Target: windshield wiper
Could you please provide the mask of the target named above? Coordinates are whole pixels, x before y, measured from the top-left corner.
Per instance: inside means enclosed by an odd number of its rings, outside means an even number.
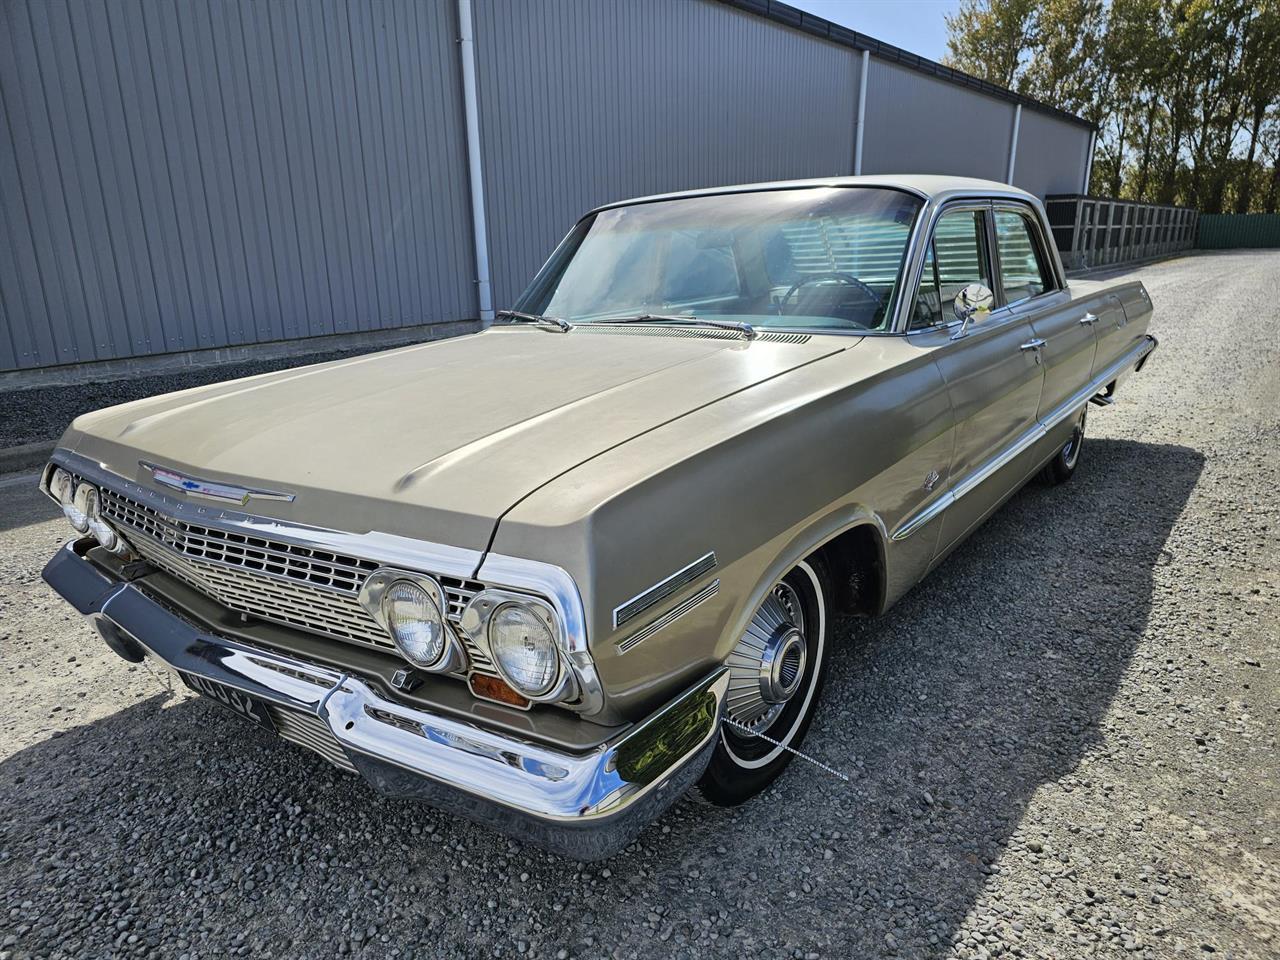
[[[510,318],[519,322],[533,323],[542,326],[552,327],[563,332],[568,332],[573,329],[573,324],[559,317],[536,315],[510,309],[496,310],[496,317]]]
[[[701,319],[694,316],[684,316],[653,314],[642,314],[640,315],[589,321],[594,323],[611,324],[652,323],[668,323],[715,328],[734,331],[742,335],[745,340],[753,340],[759,335],[750,323],[739,321],[732,321]]]

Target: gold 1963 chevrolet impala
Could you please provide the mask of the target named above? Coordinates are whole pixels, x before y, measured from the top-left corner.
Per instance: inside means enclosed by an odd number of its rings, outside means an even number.
[[[766,184],[639,199],[594,210],[575,225],[501,325],[468,336],[159,396],[78,417],[63,437],[40,483],[79,534],[48,563],[43,576],[125,660],[163,663],[189,687],[393,795],[415,797],[586,860],[615,852],[691,786],[718,804],[742,803],[782,774],[818,708],[837,613],[882,613],[1033,475],[1061,484],[1079,466],[1089,403],[1109,404],[1118,384],[1150,356],[1150,301],[1141,283],[1066,282],[1039,203],[1030,195],[995,182],[905,175]]]

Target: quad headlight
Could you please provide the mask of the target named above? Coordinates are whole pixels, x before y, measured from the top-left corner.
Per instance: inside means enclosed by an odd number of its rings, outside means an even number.
[[[543,605],[522,601],[509,601],[498,606],[488,619],[487,636],[495,664],[509,684],[520,693],[532,699],[545,696],[554,689],[560,677],[561,664],[551,614]]]
[[[360,591],[360,602],[379,624],[385,628],[400,654],[413,666],[426,671],[441,673],[455,672],[465,667],[466,658],[459,641],[446,619],[448,603],[445,593],[436,580],[430,576],[389,568],[380,568],[367,577]]]
[[[74,500],[74,510],[84,518],[89,532],[100,545],[109,549],[113,546],[117,538],[113,530],[101,518],[101,498],[97,489],[90,484],[81,482],[76,488]]]
[[[90,534],[101,547],[118,556],[127,557],[130,553],[129,545],[102,515],[100,491],[92,484],[82,481],[77,483],[67,471],[61,468],[55,468],[49,478],[48,491],[61,507],[65,517],[77,532]]]
[[[437,603],[424,587],[410,580],[397,580],[388,586],[382,598],[382,613],[393,640],[404,657],[413,664],[429,670],[439,664],[445,651],[446,641],[446,628],[442,613]]]
[[[58,468],[53,473],[49,483],[50,494],[56,499],[69,523],[80,533],[86,533],[89,529],[88,518],[76,502],[76,487],[72,476],[65,470]]]
[[[101,507],[101,494],[92,484],[81,482],[76,488],[73,503],[73,512],[84,517],[88,532],[106,551],[122,556],[129,553],[128,545],[112,526],[103,518]]]
[[[420,671],[465,674],[475,693],[479,684],[485,688],[476,695],[526,707],[531,703],[571,703],[582,693],[578,664],[566,647],[564,626],[555,606],[541,597],[500,588],[484,588],[469,599],[457,623],[449,619],[449,598],[439,581],[431,575],[383,566],[369,574],[360,590],[360,602],[388,633],[402,657]],[[472,657],[491,662],[498,676],[487,670],[471,671]],[[491,688],[496,683],[505,694]]]

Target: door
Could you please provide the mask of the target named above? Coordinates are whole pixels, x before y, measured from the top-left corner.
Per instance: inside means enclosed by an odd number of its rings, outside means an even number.
[[[1069,294],[1059,280],[1048,255],[1044,237],[1031,210],[1024,205],[996,206],[994,212],[997,264],[1002,300],[1010,313],[1027,318],[1033,331],[1037,354],[1043,368],[1044,381],[1037,416],[1045,420],[1090,381],[1096,347],[1095,324],[1078,304],[1073,306]]]
[[[921,346],[936,346],[934,357],[947,386],[955,417],[955,446],[947,487],[958,496],[944,512],[938,551],[947,550],[1001,501],[1008,491],[1005,470],[992,472],[992,465],[1035,426],[1043,379],[1037,351],[1027,345],[1036,338],[1028,320],[1005,309],[974,317],[963,330],[953,319],[954,299],[961,288],[974,282],[993,288],[991,209],[987,204],[947,207],[937,221],[924,266],[912,320],[912,338]]]
[[[1103,298],[1101,307],[1090,312],[1089,316],[1096,317],[1092,324],[1095,330],[1098,344],[1093,370],[1093,376],[1099,376],[1135,345],[1145,332],[1140,325],[1130,326],[1126,313],[1119,299],[1112,293]]]

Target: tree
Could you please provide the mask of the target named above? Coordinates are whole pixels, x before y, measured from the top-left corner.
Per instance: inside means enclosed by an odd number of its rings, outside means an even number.
[[[1247,148],[1239,188],[1236,193],[1234,213],[1247,213],[1251,207],[1255,182],[1261,172],[1254,167],[1269,112],[1274,104],[1280,104],[1280,0],[1270,0],[1259,5],[1254,23],[1244,50],[1242,69],[1245,104],[1248,120]],[[1273,156],[1270,200],[1272,213],[1274,209],[1274,190],[1280,175]],[[1276,128],[1276,116],[1271,116],[1272,131]]]
[[[949,55],[946,59],[948,65],[1011,89],[1019,73],[1024,55],[1032,48],[1032,32],[1037,4],[1034,0],[963,0],[959,9],[954,15],[946,15]]]
[[[1102,105],[1106,103],[1113,74],[1107,57],[1097,55],[1106,38],[1106,13],[1103,0],[1043,0],[1037,8],[1033,25],[1032,42],[1018,87],[1023,92],[1096,122],[1100,119]]]
[[[1195,205],[1204,211],[1275,209],[1280,185],[1277,157],[1280,145],[1280,0],[964,0],[958,13],[948,18],[950,65],[1084,117],[1098,127],[1094,180],[1115,196]]]

